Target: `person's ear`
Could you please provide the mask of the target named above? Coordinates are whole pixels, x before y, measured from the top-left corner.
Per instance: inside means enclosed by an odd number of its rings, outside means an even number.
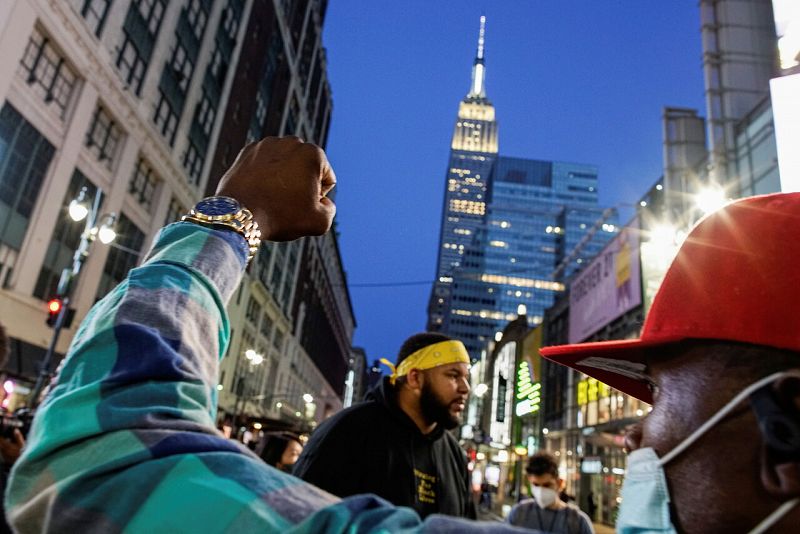
[[[421,390],[422,386],[424,382],[424,374],[418,369],[413,368],[407,373],[406,377],[407,383],[411,389],[416,391]]]
[[[751,395],[751,402],[757,417],[762,439],[761,470],[761,481],[766,491],[774,497],[784,499],[800,496],[800,372],[793,372],[775,381],[773,386]]]
[[[565,480],[561,478],[557,478],[557,492],[559,493],[564,490],[565,486]]]

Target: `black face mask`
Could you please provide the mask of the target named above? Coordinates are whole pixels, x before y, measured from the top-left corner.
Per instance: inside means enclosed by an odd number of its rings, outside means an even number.
[[[456,427],[460,424],[460,420],[457,416],[453,416],[450,410],[450,404],[441,399],[433,390],[429,383],[424,383],[422,387],[420,401],[420,407],[422,414],[427,422],[440,424],[446,429],[452,429]]]

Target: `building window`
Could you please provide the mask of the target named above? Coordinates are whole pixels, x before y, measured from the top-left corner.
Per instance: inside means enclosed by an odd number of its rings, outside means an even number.
[[[224,15],[225,19],[223,25],[224,30],[227,35],[230,39],[235,39],[236,37],[239,22],[233,8],[229,6],[226,10]]]
[[[55,295],[62,271],[72,264],[74,251],[79,247],[81,235],[84,229],[85,221],[73,221],[69,216],[63,216],[56,225],[41,268],[33,294],[36,298],[47,299]],[[65,196],[63,200],[61,213],[66,214],[70,202],[78,196],[82,188],[86,187],[88,200],[89,198],[91,203],[99,192],[96,186],[89,181],[83,173],[76,169],[73,175]]]
[[[173,197],[170,202],[168,209],[166,218],[164,224],[167,225],[179,221],[180,217],[188,211],[182,206],[178,200]]]
[[[199,182],[200,177],[204,160],[200,152],[194,144],[195,143],[190,142],[185,154],[183,164],[190,178],[190,183],[196,186]]]
[[[126,35],[118,56],[116,63],[124,82],[131,87],[136,95],[140,95],[142,83],[147,66],[146,62],[131,39]]]
[[[227,71],[228,65],[219,46],[217,46],[214,51],[208,67],[208,72],[210,72],[212,77],[219,87],[222,87]]]
[[[196,38],[201,42],[207,21],[207,14],[200,0],[190,0],[186,8],[187,18],[190,25]]]
[[[203,97],[200,103],[199,103],[195,119],[202,129],[206,136],[209,136],[211,132],[215,118],[216,110],[207,94],[204,93]]]
[[[115,229],[117,236],[114,243],[115,246],[109,247],[108,254],[96,296],[97,301],[103,297],[125,278],[129,270],[136,266],[139,258],[139,253],[144,241],[144,233],[131,222],[125,215],[121,214]]]
[[[251,323],[255,325],[257,322],[261,313],[261,308],[258,302],[255,298],[251,296],[248,301],[245,314],[246,319]]]
[[[85,19],[87,24],[93,33],[99,37],[102,31],[109,8],[111,4],[112,0],[84,0],[80,12],[81,16]]]
[[[21,247],[33,207],[40,191],[43,180],[55,151],[54,147],[14,108],[6,103],[0,111],[0,242],[18,251]]]
[[[264,313],[262,319],[260,327],[260,331],[263,336],[270,338],[272,333],[273,326],[273,322],[271,318],[270,318],[268,314]]]
[[[171,147],[173,145],[178,122],[178,117],[165,96],[161,91],[159,101],[155,111],[154,121],[159,131],[168,141]]]
[[[148,30],[151,35],[155,36],[158,32],[165,8],[165,4],[164,0],[134,0],[134,4],[138,7],[139,11],[147,25]]]
[[[121,131],[115,122],[107,112],[99,105],[96,110],[86,138],[86,145],[90,151],[100,162],[104,163],[107,168],[111,169],[114,157],[121,138]]]
[[[181,91],[185,94],[192,76],[194,66],[185,49],[182,43],[179,40],[176,45],[172,55],[170,65],[174,72],[175,76],[178,81],[178,85]]]
[[[151,210],[153,197],[159,180],[150,166],[141,158],[140,158],[135,169],[133,177],[129,185],[129,192],[137,201],[141,205],[149,212]]]
[[[54,106],[57,110],[59,118],[64,119],[77,79],[75,74],[65,61],[50,44],[49,39],[35,29],[29,40],[21,63],[26,76],[26,81],[43,100],[46,104]]]

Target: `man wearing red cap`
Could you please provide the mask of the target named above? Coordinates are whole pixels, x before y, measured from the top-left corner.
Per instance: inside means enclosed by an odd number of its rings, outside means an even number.
[[[688,236],[667,273],[638,339],[542,348],[543,356],[578,370],[653,405],[653,411],[625,437],[629,455],[617,532],[766,532],[796,532],[800,514],[800,286],[800,192],[747,198],[733,203],[703,219]]]

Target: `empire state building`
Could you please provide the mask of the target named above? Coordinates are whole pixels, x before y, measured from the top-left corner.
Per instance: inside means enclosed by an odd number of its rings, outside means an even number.
[[[446,179],[436,275],[429,302],[427,330],[432,331],[447,331],[446,325],[454,273],[461,265],[465,251],[472,241],[478,227],[483,223],[486,210],[487,183],[498,151],[498,127],[495,117],[495,110],[486,95],[484,49],[485,17],[481,16],[477,51],[472,70],[472,82],[468,95],[460,102],[452,140]]]

